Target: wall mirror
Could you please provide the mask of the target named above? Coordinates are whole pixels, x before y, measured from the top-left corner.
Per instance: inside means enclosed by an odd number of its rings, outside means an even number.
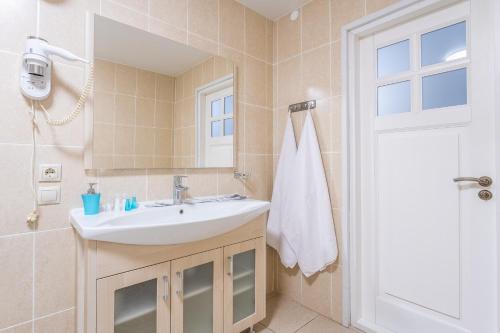
[[[128,25],[94,14],[89,20],[90,31],[89,54],[93,55],[95,80],[93,96],[86,106],[85,130],[86,134],[85,164],[87,169],[175,168],[234,167],[235,148],[237,109],[235,84],[236,80],[236,66],[228,60]]]

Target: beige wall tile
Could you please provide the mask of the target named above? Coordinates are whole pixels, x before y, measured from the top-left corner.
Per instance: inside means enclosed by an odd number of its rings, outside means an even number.
[[[141,13],[129,8],[117,4],[109,0],[101,0],[101,15],[126,24],[136,27],[140,29],[146,30],[147,24],[147,16]]]
[[[245,60],[245,71],[244,75],[245,83],[245,95],[244,102],[256,105],[265,106],[266,104],[266,90],[262,88],[266,86],[266,64],[262,61],[247,56]]]
[[[342,267],[336,263],[332,268],[332,311],[331,318],[338,322],[342,322],[342,316],[343,312],[342,307],[342,299],[343,295],[342,288]]]
[[[1,170],[9,170],[9,172],[4,172],[0,174],[0,183],[9,191],[5,191],[0,201],[0,236],[26,232],[31,230],[25,221],[26,215],[32,211],[33,205],[33,198],[30,181],[30,169],[31,147],[24,145],[0,145],[0,166]]]
[[[125,65],[115,64],[115,87],[117,92],[122,94],[135,95],[137,90],[136,91],[137,85],[137,69]]]
[[[322,152],[330,152],[333,150],[332,139],[332,112],[329,101],[328,99],[317,100],[317,106],[315,110],[311,113],[312,115],[320,148]]]
[[[148,0],[112,0],[115,2],[119,4],[130,8],[140,12],[146,13],[147,11]]]
[[[144,169],[153,168],[154,166],[154,156],[152,155],[148,156],[142,155],[137,155],[137,153],[134,157],[134,168],[139,168]]]
[[[245,52],[249,55],[251,55],[261,60],[266,61],[266,26],[267,22],[265,18],[255,12],[251,10],[246,8],[245,11]]]
[[[50,316],[39,319],[35,321],[35,333],[54,333],[58,332],[65,333],[72,333],[76,332],[76,325],[75,327],[76,319],[75,309],[71,309]]]
[[[115,114],[115,119],[113,123],[121,125],[128,125],[132,126],[135,125],[136,119],[136,102],[135,97],[129,95],[125,95],[117,94],[115,98],[116,105]]]
[[[101,122],[112,123],[114,122],[115,102],[115,98],[114,94],[96,91],[93,96],[94,106],[94,122]]]
[[[340,42],[334,42],[332,45],[332,57],[331,61],[332,77],[332,96],[337,96],[341,94],[342,84],[341,71],[341,67]]]
[[[115,65],[114,63],[99,59],[96,59],[94,65],[95,79],[95,83],[94,83],[96,91],[105,91],[110,92],[115,90]]]
[[[149,98],[153,99],[156,98],[156,74],[153,72],[142,70],[137,70],[137,97]]]
[[[178,174],[178,173],[182,174],[185,172],[179,172],[179,170],[152,170],[148,172],[147,180],[148,182],[148,200],[159,200],[163,199],[172,198],[173,175]]]
[[[32,322],[28,322],[28,323],[21,324],[17,326],[11,327],[1,331],[3,333],[33,333],[32,326],[33,325]]]
[[[317,312],[326,316],[330,316],[331,312],[330,301],[331,303],[331,296],[332,276],[331,272],[327,270],[317,273],[312,276],[307,278],[302,275],[302,293],[301,304]]]
[[[135,155],[154,155],[155,149],[155,131],[149,128],[145,128],[137,127],[135,135]]]
[[[138,201],[143,201],[147,200],[147,173],[143,170],[108,170],[99,172],[99,189],[103,198],[112,197],[116,194],[120,195],[124,193],[129,194],[135,194]],[[127,181],[123,182],[125,178]]]
[[[160,20],[155,18],[149,17],[148,24],[148,31],[154,34],[185,44],[187,43],[187,30],[181,29],[176,28],[176,26],[171,25]]]
[[[200,196],[205,196],[210,195],[217,194],[217,169],[201,169],[197,170],[193,169],[194,170],[188,170],[188,177],[185,181],[186,185],[189,186],[188,194],[193,197]]]
[[[290,59],[277,65],[277,106],[287,106],[291,104],[299,102],[302,100],[301,85],[301,61],[300,56]]]
[[[114,154],[125,154],[134,155],[134,146],[135,148],[134,141],[135,143],[134,136],[135,131],[134,127],[130,126],[119,126],[115,126],[114,135]]]
[[[318,314],[285,297],[273,297],[268,302],[266,319],[262,323],[274,332],[297,332],[302,327],[315,318]]]
[[[155,156],[173,156],[173,135],[172,130],[168,129],[155,129]]]
[[[0,238],[0,265],[2,268],[2,274],[0,274],[0,293],[2,296],[0,303],[0,329],[8,327],[31,319],[32,315],[33,271],[32,267],[33,235],[31,234]]]
[[[284,295],[292,299],[300,302],[301,298],[302,286],[301,287],[302,274],[297,266],[291,269],[285,267],[280,263],[278,267],[278,284],[277,282],[278,291]]]
[[[136,115],[135,122],[136,126],[155,127],[155,100],[151,99],[137,98],[136,101],[136,112],[135,117]]]
[[[328,97],[331,91],[330,86],[330,46],[328,45],[303,54],[302,59],[303,64],[302,67],[302,94],[305,96],[306,100],[315,99],[320,99]]]
[[[245,40],[244,27],[245,8],[239,3],[233,0],[220,0],[220,24],[221,42],[222,44],[236,49],[242,51],[244,50],[244,44]]]
[[[366,0],[366,10],[367,14],[369,14],[382,9],[397,2],[397,0]]]
[[[302,50],[306,50],[320,46],[330,41],[330,0],[315,0],[305,5],[302,10]]]
[[[277,58],[278,62],[282,61],[293,56],[298,55],[301,49],[300,33],[301,29],[300,24],[300,20],[291,21],[287,15],[284,16],[276,22],[277,28]]]
[[[169,102],[156,101],[155,118],[155,124],[154,122],[155,127],[162,128],[172,129],[173,127],[173,103]]]
[[[218,194],[231,194],[235,193],[244,194],[244,185],[242,181],[234,177],[234,169],[219,169],[218,178]]]
[[[35,316],[42,316],[69,308],[75,306],[75,287],[76,253],[74,229],[66,229],[36,233],[35,236]]]
[[[213,54],[218,54],[219,46],[216,42],[196,34],[188,33],[188,45],[193,46],[193,47],[206,52]]]
[[[156,74],[156,97],[158,100],[165,101],[174,102],[174,94],[175,82],[175,78],[166,75]]]
[[[252,198],[262,200],[270,200],[272,190],[272,157],[265,155],[245,155],[245,171],[251,175],[245,183],[245,193]]]
[[[133,169],[135,164],[135,155],[130,154],[132,155],[113,155],[113,168],[116,169]]]
[[[188,3],[188,31],[214,41],[218,42],[218,33],[219,15],[218,0],[190,0]]]
[[[187,0],[150,0],[150,15],[159,19],[179,29],[185,30],[187,27]]]
[[[363,16],[365,7],[365,0],[332,0],[331,3],[331,15],[332,21],[331,30],[332,41],[340,40],[340,35],[341,27],[346,24],[351,22],[360,17]]]
[[[86,13],[87,6],[85,1],[66,1],[62,2],[44,1],[40,1],[40,9],[39,34],[49,41],[53,45],[63,45],[67,49],[79,56],[85,56],[85,35]]]
[[[265,109],[250,105],[246,105],[244,113],[245,121],[244,120],[245,128],[245,154],[272,154],[272,113]]]
[[[105,124],[97,123],[94,124],[93,135],[94,143],[93,148],[95,154],[106,155],[113,154],[114,148],[114,126],[111,124]]]
[[[31,142],[31,118],[28,112],[31,108],[31,103],[22,97],[19,91],[19,82],[18,78],[19,72],[19,66],[21,63],[21,57],[13,54],[0,52],[0,63],[2,63],[2,69],[0,72],[0,102],[2,106],[2,116],[10,121],[3,121],[1,126],[0,137],[0,142],[21,143],[26,143]],[[0,15],[4,15],[3,10]]]
[[[25,47],[26,37],[32,35],[36,35],[36,27],[37,7],[33,4],[32,0],[21,0],[17,1],[11,1],[3,3],[2,10],[0,13],[0,24],[2,27],[1,47],[0,45],[0,50],[19,53],[23,52]]]

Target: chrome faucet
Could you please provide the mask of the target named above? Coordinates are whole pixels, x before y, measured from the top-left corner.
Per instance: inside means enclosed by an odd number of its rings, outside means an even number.
[[[181,205],[183,202],[183,196],[184,192],[188,190],[188,187],[183,185],[182,180],[183,178],[187,178],[187,176],[178,175],[174,175],[173,180],[173,204],[176,205]]]

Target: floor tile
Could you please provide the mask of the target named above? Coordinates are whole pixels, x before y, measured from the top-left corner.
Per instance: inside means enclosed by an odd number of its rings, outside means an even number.
[[[316,333],[320,332],[327,333],[354,333],[358,332],[344,327],[327,318],[322,316],[318,316],[313,320],[297,331],[297,333]]]
[[[267,314],[266,319],[261,323],[266,327],[275,333],[292,333],[304,326],[318,316],[318,314],[283,296],[277,296],[268,300],[267,307]]]

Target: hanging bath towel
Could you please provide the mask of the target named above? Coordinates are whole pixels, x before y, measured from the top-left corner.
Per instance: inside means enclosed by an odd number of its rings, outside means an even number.
[[[287,227],[283,221],[284,214],[289,207],[288,200],[290,195],[293,190],[290,186],[292,182],[293,171],[297,150],[294,132],[290,114],[288,114],[288,118],[286,124],[281,151],[277,167],[267,227],[267,243],[276,250],[279,254],[283,265],[290,268],[295,266],[297,262],[296,256],[287,241],[283,236],[283,229]]]
[[[310,111],[307,111],[305,122],[295,160],[293,189],[289,198],[284,221],[284,235],[296,255],[299,266],[304,275],[308,277],[332,264],[337,259],[338,250],[327,183],[316,133]]]

